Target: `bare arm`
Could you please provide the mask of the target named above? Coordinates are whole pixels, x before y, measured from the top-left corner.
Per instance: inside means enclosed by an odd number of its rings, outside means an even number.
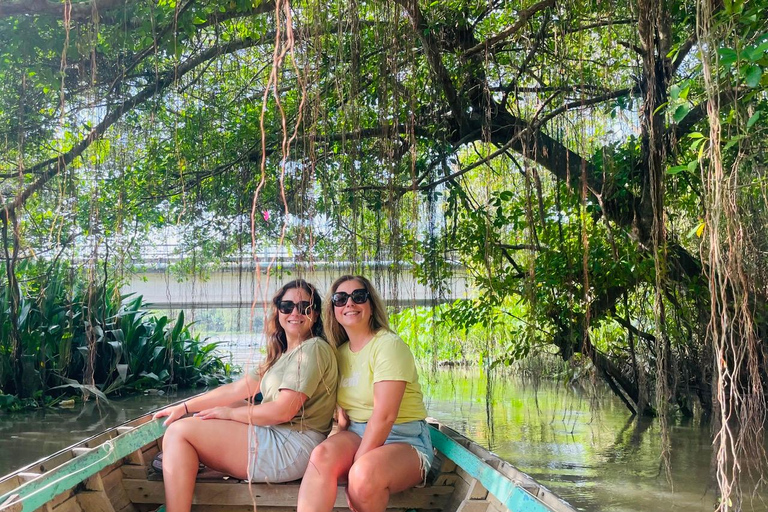
[[[367,424],[362,441],[355,455],[355,461],[369,451],[383,445],[396,420],[405,391],[406,381],[381,381],[374,384],[374,401],[373,412]]]
[[[169,425],[186,414],[231,404],[239,400],[249,399],[257,394],[260,389],[260,380],[254,378],[249,374],[235,382],[221,386],[199,396],[191,399],[181,404],[158,411],[153,417],[156,418],[167,417],[164,423],[165,427]]]
[[[202,419],[224,419],[249,424],[265,426],[286,423],[296,416],[308,398],[306,394],[289,389],[281,389],[276,400],[271,402],[245,407],[218,406],[200,411],[195,416]]]

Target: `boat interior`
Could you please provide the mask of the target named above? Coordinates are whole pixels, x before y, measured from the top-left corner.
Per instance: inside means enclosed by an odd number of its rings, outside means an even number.
[[[162,427],[148,415],[120,427],[111,429],[0,479],[0,512],[152,512],[160,509],[165,501],[162,474],[152,463],[162,447]],[[444,425],[431,422],[433,439],[437,454],[425,486],[391,495],[387,511],[502,512],[512,510],[536,512],[573,512],[572,508],[554,494],[508,463]],[[202,467],[198,476],[193,503],[193,512],[245,512],[255,510],[286,512],[295,510],[300,481],[278,484],[248,483]],[[348,510],[343,484],[338,491],[334,510]]]

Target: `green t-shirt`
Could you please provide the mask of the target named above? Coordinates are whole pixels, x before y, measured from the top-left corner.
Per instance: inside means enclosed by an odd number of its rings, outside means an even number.
[[[296,348],[281,355],[275,363],[263,376],[260,387],[263,397],[262,404],[277,400],[280,390],[289,389],[305,394],[308,398],[295,417],[286,424],[298,430],[310,429],[327,435],[331,431],[333,415],[335,409],[338,374],[337,360],[333,348],[323,339],[316,337],[303,342]],[[251,373],[254,377],[259,378],[255,368]]]
[[[348,342],[338,348],[338,356],[340,377],[337,401],[352,421],[366,422],[370,419],[373,409],[373,391],[374,383],[382,381],[406,381],[406,387],[395,424],[424,419],[427,414],[423,401],[423,397],[413,356],[409,348],[401,338],[392,332],[382,329],[357,353],[351,351]]]

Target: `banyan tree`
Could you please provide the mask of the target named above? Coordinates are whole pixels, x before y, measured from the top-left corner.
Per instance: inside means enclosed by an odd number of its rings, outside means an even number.
[[[276,247],[300,262],[349,261],[363,271],[374,262],[386,262],[393,278],[410,271],[433,289],[433,305],[442,304],[451,270],[459,266],[471,275],[474,297],[436,307],[434,323],[450,322],[461,330],[481,325],[486,334],[485,364],[505,364],[531,355],[550,354],[591,370],[637,415],[712,417],[722,511],[738,506],[738,477],[748,469],[739,464],[745,452],[764,454],[768,260],[766,166],[768,118],[768,4],[763,0],[512,1],[317,0],[1,0],[0,5],[0,199],[8,312],[2,350],[12,351],[22,312],[18,295],[26,262],[76,261],[88,271],[90,287],[130,272],[145,250],[170,236],[183,257],[178,271],[198,274],[231,258],[253,258],[267,272]]]

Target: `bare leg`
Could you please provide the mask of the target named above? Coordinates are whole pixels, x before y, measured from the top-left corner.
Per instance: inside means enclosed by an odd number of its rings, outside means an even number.
[[[347,492],[351,506],[358,512],[384,512],[387,506],[390,495],[415,486],[423,480],[423,476],[420,459],[414,448],[407,444],[401,443],[394,443],[379,447],[367,453],[352,465],[349,471],[349,480],[347,488]]]
[[[351,466],[362,439],[354,433],[344,431],[334,435],[328,438],[315,448],[311,454],[310,461],[302,481],[299,492],[297,512],[330,512],[333,508],[336,498],[338,481],[345,476]]]
[[[163,437],[163,477],[165,489],[166,508],[167,512],[188,512],[191,508],[198,465],[201,462],[214,469],[239,478],[247,478],[247,468],[249,463],[248,442],[248,425],[238,422],[223,420],[203,420],[195,418],[186,418],[172,423]]]

